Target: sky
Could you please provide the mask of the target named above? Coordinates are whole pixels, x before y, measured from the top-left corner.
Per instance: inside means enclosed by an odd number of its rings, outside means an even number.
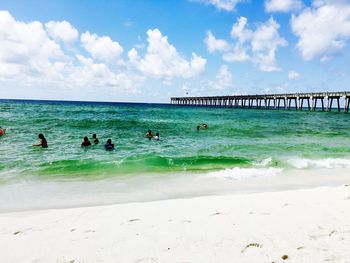
[[[350,0],[117,0],[15,0],[0,0],[0,99],[34,99],[127,102],[169,102],[171,96],[198,96],[333,91],[350,91],[349,61],[350,55],[349,41],[350,35]]]

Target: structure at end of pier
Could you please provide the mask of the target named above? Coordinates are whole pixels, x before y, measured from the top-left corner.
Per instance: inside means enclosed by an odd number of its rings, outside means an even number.
[[[302,93],[280,94],[250,95],[215,96],[201,97],[171,97],[171,104],[177,105],[190,106],[215,107],[236,108],[274,109],[278,110],[282,109],[289,110],[293,109],[298,110],[306,109],[310,111],[315,111],[319,109],[323,111],[332,111],[334,105],[337,112],[341,112],[341,105],[344,105],[344,112],[349,112],[350,100],[350,92],[321,92],[317,93]],[[319,107],[317,107],[317,103],[319,103]]]

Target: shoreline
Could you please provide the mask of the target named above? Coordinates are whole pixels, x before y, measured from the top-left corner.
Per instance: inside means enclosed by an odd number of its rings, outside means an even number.
[[[131,203],[102,206],[58,209],[5,213],[0,213],[0,254],[4,262],[218,262],[232,262],[232,258],[239,262],[319,262],[324,261],[349,262],[350,252],[347,248],[350,246],[350,185],[258,193],[196,197],[187,199],[173,199],[140,203]],[[283,256],[289,257],[283,260]]]
[[[329,169],[295,170],[287,170],[275,175],[270,173],[269,168],[262,167],[260,172],[255,168],[236,170],[228,169],[207,173],[175,173],[164,176],[159,173],[136,176],[131,176],[106,178],[97,181],[89,180],[84,181],[80,180],[35,180],[21,181],[2,185],[0,191],[0,213],[56,209],[102,206],[118,204],[141,203],[179,199],[188,199],[200,197],[235,195],[296,190],[324,187],[332,187],[345,184],[350,180],[346,168],[334,169],[331,175]],[[236,178],[228,177],[232,173],[237,175],[238,171],[242,174]]]

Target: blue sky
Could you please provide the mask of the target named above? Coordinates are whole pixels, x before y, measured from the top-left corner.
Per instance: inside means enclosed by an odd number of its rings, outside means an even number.
[[[263,0],[259,1],[247,0],[120,0],[60,1],[0,0],[0,98],[47,99],[74,100],[114,101],[167,102],[171,96],[249,94],[344,90],[349,90],[350,79],[349,74],[350,0]]]

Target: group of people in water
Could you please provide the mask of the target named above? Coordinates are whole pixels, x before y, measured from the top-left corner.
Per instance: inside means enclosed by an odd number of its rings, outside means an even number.
[[[39,142],[38,144],[34,144],[33,146],[38,146],[44,148],[48,148],[48,144],[46,139],[43,134],[39,134],[38,136]],[[114,150],[114,144],[113,144],[111,139],[108,139],[105,144],[104,146],[105,150],[111,151],[109,150]],[[85,148],[86,147],[92,146],[92,144],[88,137],[86,136],[85,136],[82,141],[81,146]],[[93,134],[92,139],[93,144],[95,145],[99,144],[99,139],[98,139],[96,134]]]
[[[99,139],[98,139],[96,134],[93,134],[92,137],[91,142],[87,136],[84,137],[81,146],[85,148],[90,146],[99,144]],[[38,136],[39,142],[38,144],[33,144],[33,146],[45,148],[48,148],[48,144],[46,139],[44,135],[40,133]],[[147,130],[146,137],[150,140],[153,138],[157,141],[160,139],[159,133],[158,131],[154,137],[153,137],[152,132],[151,130]],[[114,144],[113,144],[111,139],[108,139],[105,144],[104,146],[105,150],[109,151],[114,150]],[[6,129],[2,129],[0,126],[0,136],[5,134]]]
[[[105,144],[104,146],[105,150],[111,151],[109,150],[114,150],[114,144],[113,144],[111,139],[108,139]],[[83,139],[83,142],[81,144],[82,147],[88,147],[92,145],[92,144],[87,136],[86,135]],[[98,139],[96,134],[93,134],[92,138],[93,144],[97,145],[98,143],[99,145],[99,139]]]
[[[39,142],[38,144],[34,144],[33,146],[36,146],[44,148],[48,148],[48,144],[46,139],[44,135],[40,133],[38,136]],[[160,140],[160,136],[158,131],[153,137],[152,131],[149,129],[146,134],[146,139],[147,137],[150,141],[152,138],[157,141]],[[113,144],[111,139],[108,139],[105,144],[104,147],[106,151],[114,150],[114,144]],[[87,136],[85,136],[81,144],[82,147],[88,147],[93,145]],[[95,145],[99,144],[99,139],[98,139],[96,134],[92,134],[92,141]],[[203,123],[202,125],[198,125],[197,127],[197,131],[208,128],[208,124]],[[5,135],[6,129],[0,127],[0,136]]]
[[[155,136],[153,137],[152,132],[150,129],[149,129],[146,134],[146,136],[150,141],[152,138],[152,136],[154,139],[154,140],[158,141],[160,138],[158,131]]]

